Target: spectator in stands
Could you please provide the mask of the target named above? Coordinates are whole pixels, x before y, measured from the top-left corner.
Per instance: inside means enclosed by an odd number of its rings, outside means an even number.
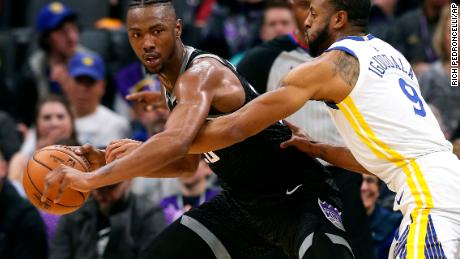
[[[372,2],[373,4],[371,8],[371,12],[368,25],[368,31],[374,35],[384,40],[388,38],[389,29],[390,29],[394,21],[395,17],[395,13],[398,0],[373,0]]]
[[[374,245],[374,259],[387,259],[390,247],[397,229],[402,219],[402,214],[399,212],[394,212],[380,206],[377,202],[379,195],[381,183],[377,177],[372,175],[363,175],[363,181],[361,187],[361,195],[368,217]]]
[[[200,34],[202,29],[208,24],[208,20],[211,15],[213,8],[217,1],[218,0],[196,0],[192,1],[172,1],[175,8],[177,17],[179,17],[183,22],[183,27],[181,37],[185,44],[195,46],[199,42],[201,37]]]
[[[63,97],[55,95],[49,95],[41,100],[37,106],[35,120],[35,127],[28,131],[26,139],[21,148],[21,150],[14,155],[10,163],[9,170],[10,174],[9,175],[10,180],[15,181],[21,185],[22,185],[22,177],[24,169],[29,159],[35,151],[49,145],[55,144],[59,141],[66,139],[76,139],[76,133],[74,129],[74,118],[68,103]]]
[[[263,12],[262,23],[260,31],[260,39],[265,42],[273,39],[279,36],[286,35],[296,29],[295,20],[294,16],[288,5],[285,1],[267,1]]]
[[[450,87],[451,56],[450,45],[451,41],[450,24],[450,6],[448,5],[443,8],[438,24],[434,33],[433,42],[433,46],[436,52],[439,57],[438,61],[429,66],[427,70],[418,78],[420,86],[421,93],[427,103],[435,105],[439,110],[447,131],[447,138],[449,138],[460,122],[460,107],[459,103],[460,97],[460,87]]]
[[[98,258],[117,259],[136,258],[165,226],[164,218],[161,209],[146,201],[144,197],[133,194],[129,192],[130,181],[125,181],[120,183],[100,188],[93,191],[92,196],[78,211],[61,217],[56,235],[50,250],[50,259],[91,259]]]
[[[25,193],[22,184],[23,173],[28,162],[34,151],[49,145],[57,144],[63,141],[67,141],[71,143],[78,144],[74,125],[74,118],[71,112],[69,104],[63,97],[55,95],[49,95],[40,101],[37,107],[36,112],[35,128],[29,130],[28,135],[20,151],[15,154],[12,159],[9,166],[9,178],[14,185],[21,196],[25,197]],[[40,214],[45,222],[48,240],[49,241],[53,238],[59,216],[40,211]]]
[[[431,44],[434,30],[439,19],[442,8],[450,1],[446,0],[423,0],[423,5],[416,9],[410,11],[398,18],[395,22],[389,38],[390,42],[394,46],[402,53],[413,66],[414,71],[417,75],[421,75],[428,67],[429,64],[437,60],[437,55]]]
[[[162,130],[162,125],[154,132],[149,132],[144,126],[152,127],[147,121],[146,123],[140,122],[144,117],[144,111],[133,109],[132,104],[125,99],[125,96],[135,92],[144,91],[160,91],[161,87],[160,82],[157,75],[147,74],[140,61],[136,61],[119,70],[115,77],[115,81],[117,89],[117,96],[115,104],[115,110],[118,114],[122,114],[127,118],[131,118],[133,131],[132,134],[132,139],[144,141],[150,136]]]
[[[104,147],[113,139],[125,138],[130,136],[130,128],[128,120],[110,110],[101,104],[101,99],[104,94],[106,85],[105,78],[105,66],[104,62],[99,55],[88,53],[77,53],[69,62],[68,68],[70,77],[69,80],[60,82],[64,87],[65,93],[69,100],[76,118],[75,123],[79,142],[83,144],[88,143],[99,148]]]
[[[217,0],[206,25],[203,27],[202,36],[202,40],[197,44],[197,48],[211,52],[227,59],[232,56],[253,46],[259,42],[259,28],[262,17],[262,10],[265,2],[261,0],[243,0],[237,1]]]
[[[304,23],[309,13],[310,0],[290,0],[291,7],[296,19],[297,29],[285,36],[281,36],[271,41],[262,44],[248,51],[245,56],[238,65],[238,70],[256,89],[260,93],[273,90],[279,87],[281,79],[293,68],[312,59],[308,52],[304,32]],[[354,253],[358,258],[371,258],[371,240],[369,228],[361,226],[366,217],[363,205],[360,196],[361,176],[337,167],[327,165],[329,169],[333,174],[339,188],[345,191],[343,197],[345,211],[354,212],[354,214],[344,214],[344,224],[351,239]],[[341,145],[343,141],[331,119],[324,102],[308,101],[303,108],[287,119],[292,122],[308,133],[313,139],[335,144]]]
[[[74,54],[78,52],[89,52],[89,50],[79,44],[79,30],[77,24],[77,13],[69,7],[59,2],[52,2],[43,7],[38,14],[36,22],[36,30],[38,34],[40,49],[33,53],[25,69],[26,70],[19,80],[18,85],[17,97],[16,98],[21,105],[18,108],[20,119],[30,125],[32,120],[30,113],[36,105],[37,101],[51,93],[60,94],[62,91],[60,82],[68,80],[68,74],[67,63]]]
[[[37,210],[30,203],[20,196],[14,187],[6,177],[7,171],[7,162],[2,155],[3,149],[0,149],[0,239],[0,258],[10,259],[41,259],[46,258],[48,249],[47,247],[45,227],[41,218]]]
[[[286,35],[296,29],[296,26],[294,16],[292,13],[288,4],[285,0],[273,0],[269,1],[266,1],[265,6],[263,10],[262,22],[260,28],[260,39],[263,43],[271,40],[279,36]],[[230,60],[231,64],[237,65],[244,55],[246,51],[243,51],[233,56]]]
[[[129,103],[130,107],[134,116],[135,120],[139,122],[140,126],[133,136],[137,141],[143,141],[143,138],[147,139],[163,130],[170,112],[164,107],[159,106],[146,110],[136,102],[132,107],[133,103]],[[145,74],[144,70],[139,63],[135,63],[118,73],[117,78],[117,84],[119,92],[123,96],[140,91],[146,90],[159,92],[158,79],[154,76]],[[133,178],[131,190],[138,195],[145,195],[152,204],[159,204],[163,198],[180,192],[180,185],[177,179],[173,178]]]
[[[201,160],[198,168],[196,174],[190,177],[180,177],[181,187],[181,193],[163,198],[161,204],[166,221],[167,224],[170,224],[180,217],[184,213],[193,208],[195,208],[208,201],[218,194],[219,190],[212,188],[208,188],[207,177],[213,173],[205,161]]]

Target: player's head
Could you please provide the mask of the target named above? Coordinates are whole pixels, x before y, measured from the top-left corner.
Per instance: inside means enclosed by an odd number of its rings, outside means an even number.
[[[318,56],[332,44],[337,39],[347,33],[353,31],[363,32],[367,24],[370,13],[370,0],[311,0],[310,13],[305,22],[306,36],[312,56]]]
[[[182,29],[182,22],[176,17],[175,10],[170,0],[134,0],[129,5],[127,17],[128,39],[134,51],[143,64],[150,73],[158,73],[163,71],[166,65],[170,62],[176,51],[176,47],[180,41],[180,37]]]

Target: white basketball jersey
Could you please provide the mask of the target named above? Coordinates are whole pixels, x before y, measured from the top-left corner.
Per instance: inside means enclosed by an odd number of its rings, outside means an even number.
[[[340,103],[336,105],[331,105],[330,113],[333,120],[347,145],[357,160],[368,170],[387,183],[390,189],[395,190],[405,182],[406,177],[403,172],[408,164],[413,160],[435,152],[452,150],[452,145],[445,139],[439,125],[427,104],[421,96],[418,82],[410,65],[403,55],[387,43],[371,35],[361,37],[353,36],[344,38],[334,43],[327,51],[338,50],[344,51],[358,59],[360,68],[359,77],[351,93]]]

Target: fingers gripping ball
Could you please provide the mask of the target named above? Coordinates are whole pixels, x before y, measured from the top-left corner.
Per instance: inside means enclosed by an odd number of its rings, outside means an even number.
[[[88,197],[89,193],[80,192],[69,188],[65,189],[61,199],[57,204],[53,202],[58,193],[59,185],[55,184],[51,186],[48,193],[48,197],[45,202],[41,202],[41,198],[45,185],[45,178],[48,172],[58,167],[62,164],[69,166],[84,172],[89,172],[90,164],[84,157],[76,155],[69,147],[55,145],[46,147],[35,152],[31,159],[29,160],[24,173],[23,180],[23,185],[28,198],[33,205],[46,212],[53,214],[67,214],[72,212],[81,207]]]

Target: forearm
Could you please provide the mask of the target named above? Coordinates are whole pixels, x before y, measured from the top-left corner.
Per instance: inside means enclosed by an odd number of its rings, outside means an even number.
[[[200,159],[200,155],[188,155],[178,159],[155,171],[150,172],[150,173],[142,176],[148,178],[167,178],[184,177],[192,176],[196,173],[199,163]]]
[[[336,166],[355,172],[365,174],[372,174],[364,168],[355,158],[348,148],[340,146],[336,146],[328,144],[317,144],[317,153],[316,157]]]
[[[174,134],[164,134],[160,133],[141,145],[141,146],[129,154],[106,165],[89,174],[87,179],[91,190],[103,186],[109,185],[136,177],[165,177],[164,171],[160,170],[163,168],[171,169],[167,167],[169,164],[181,158],[187,153],[188,147],[182,142],[178,141]]]

